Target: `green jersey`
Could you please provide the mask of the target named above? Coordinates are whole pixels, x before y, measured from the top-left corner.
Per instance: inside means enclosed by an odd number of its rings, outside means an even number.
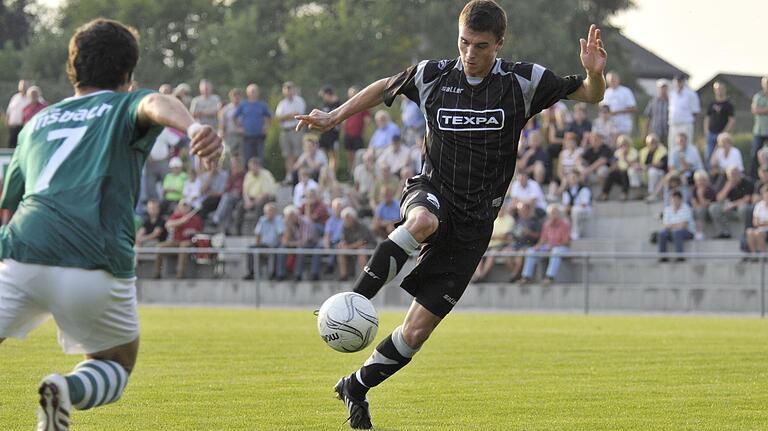
[[[0,206],[15,212],[9,223],[0,229],[0,258],[9,258],[25,263],[104,270],[119,278],[129,278],[135,276],[134,253],[134,215],[143,164],[162,126],[141,130],[137,124],[139,102],[151,91],[142,90],[130,93],[103,91],[66,99],[41,111],[21,131],[16,149],[6,173]]]

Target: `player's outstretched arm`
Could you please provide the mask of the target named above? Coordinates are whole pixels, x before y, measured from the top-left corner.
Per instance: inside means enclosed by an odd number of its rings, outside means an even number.
[[[384,91],[388,79],[384,78],[374,82],[358,93],[342,105],[334,110],[328,113],[315,109],[309,115],[298,115],[294,117],[300,121],[296,127],[297,131],[305,127],[322,132],[331,129],[353,115],[381,104],[384,100]]]
[[[599,103],[603,98],[606,85],[603,73],[606,65],[607,55],[601,37],[601,32],[593,23],[590,27],[587,40],[580,38],[580,58],[587,75],[581,87],[572,93],[568,95],[568,99],[592,103]]]
[[[213,128],[209,126],[203,126],[196,122],[183,104],[175,97],[154,93],[143,98],[139,105],[138,112],[138,125],[146,127],[154,124],[174,128],[181,131],[185,131],[191,140],[190,147],[191,152],[202,159],[205,165],[209,166],[221,156],[223,149],[221,139]]]

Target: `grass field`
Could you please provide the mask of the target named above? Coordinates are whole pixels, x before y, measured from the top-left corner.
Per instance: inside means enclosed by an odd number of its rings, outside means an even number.
[[[705,317],[639,317],[457,313],[448,317],[411,365],[369,394],[374,425],[381,430],[768,430],[768,322],[757,319]],[[138,365],[122,400],[115,405],[73,414],[73,430],[348,430],[344,405],[332,397],[332,387],[340,376],[355,369],[371,353],[341,354],[326,347],[317,335],[314,316],[308,311],[229,309],[141,308],[142,346]],[[80,358],[61,355],[55,340],[55,328],[49,322],[23,342],[9,340],[0,347],[0,430],[34,430],[35,392],[38,379],[48,372],[69,370]],[[382,313],[379,340],[400,322],[403,313]]]

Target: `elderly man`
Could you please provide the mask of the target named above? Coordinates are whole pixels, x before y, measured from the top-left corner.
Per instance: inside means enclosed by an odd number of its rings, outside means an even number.
[[[679,75],[674,78],[673,87],[669,95],[669,138],[674,137],[681,133],[685,133],[688,137],[688,142],[694,142],[694,126],[696,119],[696,115],[701,111],[699,96],[687,86],[687,77],[683,75]],[[670,152],[675,152],[674,148],[670,148]]]
[[[606,74],[606,79],[608,86],[605,91],[603,102],[609,106],[614,125],[615,125],[617,134],[624,134],[631,135],[634,121],[633,115],[636,110],[636,101],[632,92],[628,87],[620,85],[620,78],[617,72],[613,71]]]
[[[199,89],[200,95],[192,99],[190,107],[190,111],[195,119],[202,124],[212,126],[216,131],[218,128],[218,114],[222,106],[221,100],[219,96],[213,93],[213,85],[208,79],[202,79],[199,83]]]
[[[741,172],[745,172],[741,151],[737,148],[733,146],[733,139],[730,133],[725,132],[718,135],[717,142],[717,148],[712,155],[712,159],[710,161],[710,165],[717,165],[717,166],[721,172],[726,172],[731,167],[737,167]]]
[[[49,105],[43,98],[41,89],[37,86],[31,86],[27,91],[28,104],[23,108],[22,119],[23,123],[25,124],[35,116],[36,114]]]
[[[667,252],[667,243],[671,240],[673,241],[676,253],[683,253],[684,240],[690,240],[694,238],[695,224],[692,210],[687,204],[683,202],[683,197],[681,191],[675,191],[671,193],[669,205],[664,208],[662,223],[664,228],[659,232],[658,245],[658,251],[663,254]],[[659,262],[664,262],[668,261],[668,257],[662,257]],[[684,257],[678,257],[676,261],[684,261]]]
[[[267,203],[275,200],[277,189],[277,185],[271,172],[261,166],[261,162],[258,158],[254,157],[248,161],[248,172],[244,175],[242,190],[242,199],[236,208],[234,220],[234,228],[237,235],[239,235],[242,228],[244,217],[247,212],[253,212],[257,218],[261,216],[263,207]]]
[[[642,136],[646,136],[651,133],[656,134],[662,142],[667,142],[669,127],[669,116],[668,111],[669,107],[668,86],[667,80],[663,79],[659,79],[656,83],[657,92],[655,97],[650,100],[646,106],[644,114],[647,119]]]
[[[640,151],[639,158],[639,162],[644,172],[647,183],[647,202],[655,202],[658,198],[658,192],[661,187],[660,184],[664,177],[667,170],[668,154],[666,147],[661,144],[657,135],[650,133],[645,140],[645,145]]]
[[[267,131],[272,114],[267,104],[260,99],[260,90],[257,84],[249,84],[246,88],[246,100],[239,104],[234,114],[236,123],[241,126],[243,131],[243,156],[244,160],[250,160],[251,157],[256,157],[263,162],[264,160],[264,148]]]
[[[299,122],[294,118],[297,115],[304,114],[306,110],[306,104],[303,98],[297,94],[295,86],[292,82],[288,81],[283,84],[282,91],[284,98],[278,103],[275,113],[275,119],[279,122],[281,131],[280,132],[279,141],[283,157],[285,161],[286,174],[285,183],[293,183],[293,167],[302,151],[302,142],[303,132],[294,129]]]
[[[350,207],[343,209],[341,213],[342,223],[342,231],[341,240],[336,247],[343,250],[350,249],[369,249],[374,247],[377,242],[371,230],[364,224],[359,221],[357,211]],[[340,277],[340,281],[348,281],[350,276],[349,264],[348,260],[353,256],[343,255],[338,255],[337,260],[339,267]],[[369,255],[361,253],[356,258],[358,269],[362,272]]]
[[[28,81],[24,80],[20,80],[18,84],[18,92],[13,95],[10,100],[6,112],[6,124],[8,128],[9,137],[8,142],[8,148],[16,148],[18,136],[23,127],[23,111],[29,101],[27,97]]]
[[[521,284],[530,283],[533,279],[533,275],[536,265],[541,257],[534,255],[537,253],[546,252],[550,253],[549,261],[543,282],[543,284],[549,284],[553,282],[557,274],[562,259],[561,255],[568,252],[571,240],[571,227],[567,220],[562,217],[562,212],[560,206],[556,204],[550,204],[547,208],[547,219],[543,227],[541,235],[536,245],[526,251],[525,261],[522,272]]]
[[[731,234],[728,225],[729,220],[745,221],[748,214],[752,212],[751,197],[754,192],[754,184],[747,178],[742,173],[736,166],[731,166],[726,171],[727,178],[722,188],[718,191],[715,201],[709,205],[709,214],[718,233],[717,238],[724,239],[731,238]]]
[[[377,128],[369,141],[369,147],[377,156],[392,142],[394,135],[401,136],[400,128],[392,122],[389,113],[383,110],[380,110],[376,112],[374,117]]]
[[[713,90],[715,98],[708,106],[706,115],[704,119],[703,127],[706,138],[706,147],[705,160],[708,162],[715,148],[717,137],[720,133],[726,132],[730,132],[735,124],[734,107],[728,99],[725,85],[721,82],[717,81],[713,85]]]
[[[254,229],[255,239],[255,244],[248,248],[276,248],[280,247],[283,233],[285,229],[283,218],[277,212],[277,208],[275,204],[270,202],[264,205],[264,213],[259,219]],[[276,259],[275,255],[269,253],[267,266],[268,270],[269,278],[273,279],[277,276],[275,263]],[[248,272],[243,280],[253,280],[255,277],[255,267],[254,256],[248,256],[247,263]]]
[[[203,223],[190,203],[184,200],[181,200],[165,225],[166,230],[173,233],[171,239],[162,242],[157,246],[162,248],[189,247],[193,245],[192,238],[203,230]],[[188,257],[184,252],[178,255],[176,278],[183,278],[185,273]],[[162,277],[162,265],[167,254],[158,254],[156,258],[154,278],[159,279]]]

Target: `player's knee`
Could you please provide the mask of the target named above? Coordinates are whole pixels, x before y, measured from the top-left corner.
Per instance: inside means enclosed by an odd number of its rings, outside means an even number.
[[[436,216],[427,210],[418,210],[409,215],[406,224],[406,226],[416,240],[420,242],[424,241],[437,230],[439,222]]]
[[[424,342],[428,339],[432,331],[432,330],[424,327],[420,327],[407,324],[403,326],[402,333],[404,338],[407,345],[413,349],[417,349],[421,347]]]

